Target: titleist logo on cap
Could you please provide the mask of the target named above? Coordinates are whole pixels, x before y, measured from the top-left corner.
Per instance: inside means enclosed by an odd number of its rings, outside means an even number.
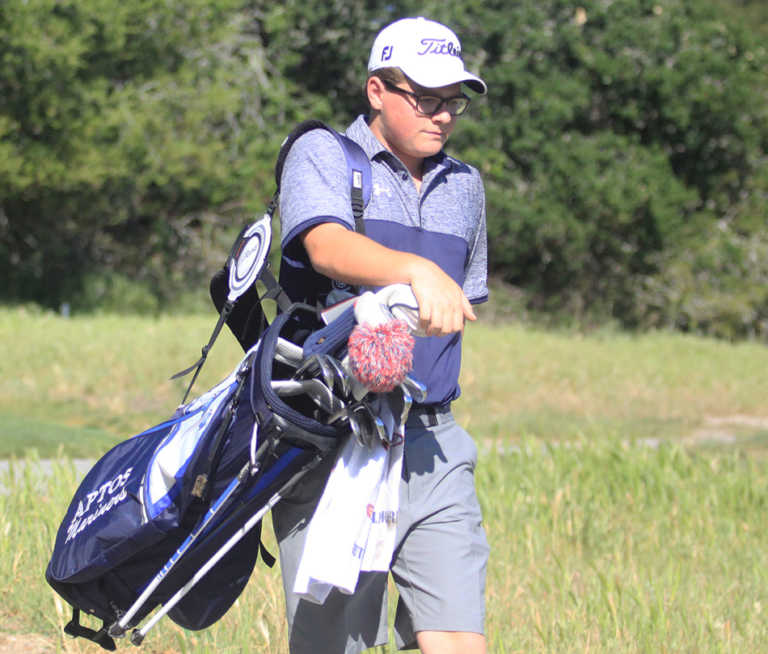
[[[420,42],[422,49],[415,53],[419,56],[430,54],[442,55],[445,54],[461,58],[461,51],[459,47],[453,43],[445,39],[431,38],[423,38]],[[394,49],[394,45],[387,45],[382,50],[381,61],[386,61],[391,59]]]
[[[446,54],[461,58],[461,51],[459,47],[446,39],[428,38],[423,38],[420,42],[423,47],[424,48],[416,53],[418,55],[435,54],[439,55]]]
[[[375,38],[368,62],[369,73],[385,67],[399,68],[411,81],[425,88],[438,88],[462,82],[475,92],[484,94],[488,90],[484,81],[465,69],[462,59],[461,43],[455,33],[449,28],[437,22],[421,17],[400,19],[384,27]]]

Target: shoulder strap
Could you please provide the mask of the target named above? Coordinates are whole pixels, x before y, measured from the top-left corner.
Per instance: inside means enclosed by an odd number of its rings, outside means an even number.
[[[372,183],[370,163],[366,154],[359,144],[348,137],[338,132],[319,120],[309,120],[301,123],[291,132],[282,144],[276,163],[275,173],[277,188],[279,193],[282,172],[285,160],[292,145],[301,136],[307,132],[316,129],[324,129],[333,135],[341,147],[346,159],[348,176],[350,183],[352,210],[355,222],[355,228],[357,232],[365,234],[365,230],[363,216],[364,210],[370,200]]]
[[[341,145],[346,157],[347,163],[348,177],[350,181],[351,201],[356,231],[365,235],[365,229],[363,217],[364,210],[370,200],[371,190],[371,172],[370,163],[367,155],[360,145],[345,135],[335,131],[331,131]]]
[[[301,123],[286,137],[279,151],[275,168],[276,190],[261,221],[245,227],[236,240],[224,269],[211,280],[211,295],[219,314],[219,319],[207,344],[202,348],[201,357],[191,366],[175,374],[171,379],[182,377],[195,371],[182,400],[184,404],[210,351],[224,324],[228,325],[246,350],[264,329],[265,320],[260,301],[267,297],[275,299],[280,309],[286,312],[291,302],[271,272],[266,258],[271,242],[271,220],[278,203],[281,177],[286,157],[293,143],[303,134],[314,129],[325,129],[333,135],[341,146],[346,158],[348,177],[350,181],[351,201],[356,231],[365,235],[363,213],[371,195],[372,184],[370,163],[364,151],[357,143],[318,120],[309,120]],[[255,266],[246,266],[248,274],[242,280],[236,279],[240,272],[239,257],[250,251],[249,240],[255,242],[254,238],[264,247],[256,250],[264,255]],[[267,293],[261,298],[253,285],[257,277],[267,288]],[[236,302],[241,297],[247,300],[236,307]],[[256,318],[250,321],[256,306]],[[238,289],[233,291],[233,279]]]

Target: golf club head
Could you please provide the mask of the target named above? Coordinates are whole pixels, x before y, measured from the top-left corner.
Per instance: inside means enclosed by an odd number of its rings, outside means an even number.
[[[302,360],[293,376],[294,379],[313,377],[315,375],[320,371],[320,367],[317,361],[317,354],[312,354]]]
[[[346,416],[347,421],[353,434],[360,445],[364,445],[364,438],[361,425],[357,418],[356,418],[352,412],[349,412]]]
[[[301,364],[303,360],[303,353],[302,348],[285,339],[278,337],[277,339],[275,353],[275,359],[294,368],[298,368]]]
[[[290,396],[305,395],[310,398],[313,402],[327,413],[332,415],[344,409],[345,405],[343,401],[334,395],[332,391],[320,380],[315,378],[306,379],[278,380],[272,382],[272,387],[279,396]]]
[[[378,436],[382,443],[389,443],[391,440],[390,436],[383,420],[377,416],[373,414],[373,420]]]
[[[361,402],[361,413],[365,415],[365,419],[370,426],[377,437],[380,443],[385,444],[390,441],[390,436],[384,421],[377,413],[377,411],[368,402]],[[386,398],[381,397],[377,403],[386,402]]]
[[[363,429],[360,422],[355,414],[352,406],[347,406],[331,415],[328,420],[328,424],[332,424],[338,421],[347,422],[353,435],[360,444],[365,446],[365,437],[363,433]]]
[[[341,410],[345,407],[345,403],[335,395],[329,387],[322,381],[316,378],[303,380],[303,383],[310,389],[309,396],[320,406],[326,410],[328,414],[333,414]]]
[[[407,421],[413,402],[413,398],[405,385],[402,383],[399,387],[401,394],[402,406],[400,418],[400,426],[404,425]]]
[[[401,418],[403,414],[404,401],[401,388],[397,387],[386,393],[378,393],[367,396],[364,402],[368,407],[374,418],[375,425],[385,446],[391,445],[398,438],[401,431]]]
[[[351,381],[349,376],[340,363],[335,357],[326,354],[322,356],[325,358],[328,365],[333,371],[335,382],[338,382],[334,386],[338,386],[341,393],[345,399],[349,399],[351,392]]]
[[[427,394],[427,387],[422,383],[407,375],[401,385],[406,389],[412,398],[412,401],[416,403],[422,403],[426,400]]]
[[[332,391],[335,386],[335,372],[332,365],[330,364],[328,355],[322,354],[316,354],[316,360],[318,365],[324,382]]]
[[[373,416],[367,406],[363,404],[357,404],[352,410],[352,414],[357,418],[360,429],[360,435],[359,442],[366,447],[371,448],[377,445],[380,441],[377,427],[374,421]]]
[[[334,368],[329,362],[327,355],[315,353],[307,357],[294,374],[294,378],[309,377],[314,377],[319,374],[328,388],[334,389],[335,373]]]

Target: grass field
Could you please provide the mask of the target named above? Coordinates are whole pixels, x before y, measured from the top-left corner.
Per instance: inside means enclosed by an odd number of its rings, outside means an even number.
[[[759,449],[768,442],[768,408],[768,349],[757,343],[731,344],[676,334],[657,333],[638,336],[609,332],[588,335],[542,331],[515,325],[497,327],[479,324],[468,327],[465,342],[461,398],[456,404],[456,416],[477,438],[515,441],[525,435],[551,441],[612,434],[625,439],[706,439],[724,432],[746,446]],[[52,456],[60,446],[70,456],[92,456],[101,449],[168,417],[181,400],[187,380],[168,381],[170,376],[195,361],[213,326],[215,316],[145,318],[118,316],[64,318],[21,310],[0,310],[0,457],[28,454],[33,448],[42,457]],[[223,378],[238,360],[241,351],[226,330],[214,347],[195,389],[201,392]]]
[[[628,335],[606,332],[589,335],[476,325],[467,330],[462,395],[455,412],[481,443],[477,483],[492,551],[487,588],[489,652],[768,652],[768,459],[764,455],[768,434],[768,350],[757,344],[734,345],[671,334]],[[148,319],[101,317],[68,319],[20,310],[0,311],[0,426],[4,456],[47,457],[59,450],[69,456],[96,456],[110,444],[168,416],[182,396],[183,386],[166,378],[195,360],[213,325],[210,317]],[[45,479],[31,466],[12,465],[0,498],[0,592],[6,600],[0,608],[0,651],[98,652],[59,636],[68,610],[45,585],[43,574],[55,532],[77,482],[73,465],[64,458]],[[188,633],[167,622],[150,634],[142,649],[149,654],[204,653],[282,653],[287,651],[279,572],[259,566],[244,595],[222,621],[204,632]],[[197,390],[203,390],[223,376],[237,358],[237,349],[227,334],[216,347]],[[13,633],[15,649],[2,649]],[[267,528],[266,541],[274,550],[273,536]]]

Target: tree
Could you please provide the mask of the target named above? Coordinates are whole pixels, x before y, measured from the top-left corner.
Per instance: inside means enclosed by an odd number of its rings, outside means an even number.
[[[0,272],[4,277],[3,299],[34,299],[53,306],[70,297],[88,298],[95,278],[98,299],[105,269],[147,289],[155,305],[190,285],[199,288],[222,257],[233,231],[264,203],[273,187],[272,168],[280,141],[300,119],[321,118],[342,129],[365,105],[361,90],[368,51],[378,28],[397,17],[423,15],[448,23],[461,36],[466,63],[489,83],[488,97],[476,97],[448,149],[481,169],[487,185],[491,273],[523,290],[531,308],[618,320],[628,326],[667,324],[716,332],[715,322],[730,322],[727,333],[758,333],[767,319],[760,272],[750,279],[750,293],[739,294],[748,310],[715,309],[727,294],[713,279],[736,279],[747,266],[737,253],[758,253],[768,193],[765,153],[768,147],[768,54],[756,31],[735,11],[762,11],[752,0],[563,0],[411,0],[348,2],[237,0],[95,0],[85,3],[63,0],[11,0],[0,6]],[[686,317],[679,319],[681,291],[670,280],[714,298],[710,303],[686,303]],[[705,304],[712,309],[696,318],[690,308]],[[724,256],[687,257],[695,249]]]
[[[512,4],[500,1],[428,3],[424,11],[455,26],[471,63],[480,68],[490,87],[487,101],[477,103],[456,142],[468,160],[478,162],[485,174],[489,202],[492,266],[494,273],[529,292],[531,306],[613,316],[631,325],[643,321],[636,289],[660,270],[660,254],[681,251],[716,224],[747,225],[743,197],[748,193],[766,194],[762,170],[768,130],[765,76],[766,50],[753,34],[731,23],[709,3],[698,0],[585,0],[578,5],[560,0],[521,0]]]
[[[270,69],[259,43],[247,37],[235,2],[142,0],[131,2],[96,0],[89,3],[10,0],[0,6],[0,158],[0,263],[4,300],[34,298],[46,305],[79,298],[89,277],[115,271],[160,293],[177,290],[192,271],[200,271],[211,235],[229,222],[239,224],[247,208],[244,187],[270,174],[259,155],[284,87]]]

